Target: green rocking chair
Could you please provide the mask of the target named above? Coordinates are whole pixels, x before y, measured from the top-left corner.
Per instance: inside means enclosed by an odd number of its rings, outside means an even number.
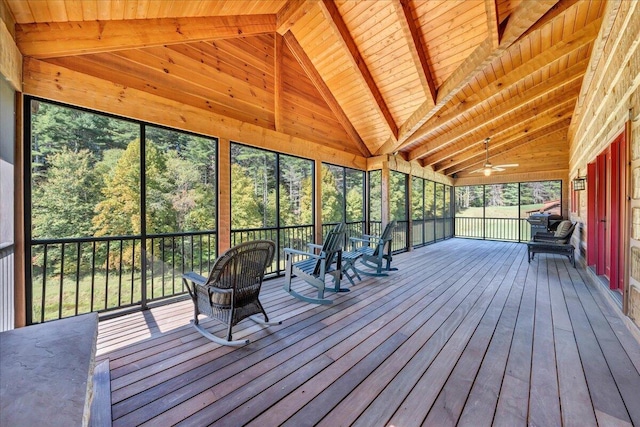
[[[308,244],[312,249],[319,249],[319,253],[302,251],[290,248],[284,248],[286,260],[286,281],[283,289],[296,298],[307,302],[319,304],[331,304],[332,300],[324,298],[324,291],[345,292],[349,289],[340,288],[341,270],[341,252],[345,237],[345,223],[339,223],[325,237],[323,245]],[[303,281],[317,289],[317,298],[310,297],[302,294],[292,288],[292,280],[294,276],[300,277]],[[334,288],[325,288],[325,275],[332,276]],[[302,256],[302,260],[294,262],[294,256]]]
[[[358,263],[353,263],[347,267],[353,270],[357,275],[360,274],[372,276],[388,276],[387,272],[397,270],[397,268],[391,268],[392,257],[391,250],[392,236],[393,230],[396,226],[396,221],[394,220],[387,224],[381,236],[377,236],[365,235],[361,238],[351,237],[352,248],[352,252],[362,253],[359,263],[375,271],[365,270],[357,267]]]

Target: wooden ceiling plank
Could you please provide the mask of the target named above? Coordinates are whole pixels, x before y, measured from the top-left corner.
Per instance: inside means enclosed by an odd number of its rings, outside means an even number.
[[[401,126],[396,143],[391,147],[383,145],[375,154],[381,154],[395,151],[425,123],[446,105],[462,88],[466,86],[476,74],[480,72],[496,58],[504,53],[524,32],[544,15],[552,6],[556,4],[558,0],[542,0],[534,2],[524,2],[519,5],[509,18],[499,47],[494,48],[492,41],[489,37],[475,49],[472,53],[447,79],[438,90],[438,99],[435,106],[431,106],[426,102]]]
[[[347,56],[354,67],[357,70],[365,85],[369,90],[373,105],[380,114],[386,124],[386,126],[393,137],[397,139],[398,133],[398,128],[388,107],[373,78],[350,33],[343,20],[335,3],[331,0],[323,0],[318,3],[321,7],[322,12],[336,34],[338,34],[344,48],[347,52]]]
[[[456,107],[432,118],[421,128],[415,132],[411,139],[404,146],[428,135],[434,131],[451,122],[461,115],[471,111],[479,105],[488,101],[519,82],[555,59],[563,57],[592,42],[597,35],[601,20],[599,19],[573,34],[567,39],[560,42],[516,68],[505,75],[479,91],[475,92],[473,96],[466,99]]]
[[[492,148],[502,153],[513,149],[526,142],[535,141],[553,134],[560,132],[565,136],[571,119],[564,118],[549,123],[529,128],[527,133],[518,132],[504,139],[492,140]],[[485,154],[484,147],[476,146],[473,151],[466,152],[462,157],[456,159],[452,164],[442,165],[435,165],[434,171],[449,175],[456,173],[481,165],[485,158]]]
[[[530,129],[563,119],[571,117],[571,113],[577,96],[577,90],[567,96],[561,103],[554,99],[533,107],[528,110],[522,111],[493,127],[488,127],[483,131],[457,141],[445,149],[417,156],[411,151],[407,157],[410,161],[429,156],[421,161],[425,165],[433,166],[438,163],[445,162],[452,164],[460,161],[460,158],[466,156],[478,147],[483,147],[482,141],[489,135],[493,140],[499,140],[510,137],[521,132],[528,133]],[[420,146],[415,151],[422,151]],[[440,169],[446,166],[441,165]]]
[[[539,157],[533,166],[534,170],[538,167],[543,164],[553,163],[557,158],[561,159],[561,166],[568,166],[567,135],[567,129],[566,125],[561,129],[550,132],[537,132],[535,136],[532,135],[519,138],[503,145],[498,154],[489,155],[492,164],[500,164],[521,163],[514,171],[522,172],[529,162],[524,161],[525,158]],[[467,172],[483,166],[485,159],[484,151],[478,158],[469,161],[456,167],[450,168],[443,172],[447,174],[456,174],[460,176],[472,176],[471,172]],[[540,147],[545,147],[547,150],[540,150]],[[548,154],[553,151],[553,155]],[[515,150],[518,154],[514,155]]]
[[[549,79],[544,80],[539,84],[527,90],[519,96],[510,98],[505,102],[499,103],[497,107],[489,109],[488,111],[475,117],[470,120],[464,120],[461,125],[453,127],[454,131],[440,135],[441,136],[429,140],[420,147],[427,151],[434,151],[451,143],[462,137],[479,129],[491,123],[502,119],[507,115],[561,88],[566,87],[565,91],[573,92],[576,87],[579,87],[582,77],[585,72],[588,61],[586,59]],[[555,97],[562,97],[561,93]]]
[[[46,58],[112,51],[223,38],[239,37],[274,32],[276,28],[275,15],[231,16],[202,17],[184,18],[167,18],[143,20],[121,20],[61,23],[55,27],[48,24],[24,24],[16,26],[17,43],[24,55],[36,58]]]
[[[437,91],[433,77],[429,68],[428,54],[427,49],[422,43],[418,29],[415,24],[415,21],[409,0],[393,0],[392,3],[396,12],[398,20],[404,34],[404,40],[407,44],[416,69],[418,72],[423,88],[428,89],[428,93],[425,89],[425,95],[430,96],[434,104],[437,98]]]
[[[286,32],[283,37],[286,44],[294,56],[325,101],[352,140],[356,145],[359,151],[366,157],[372,154],[340,106],[332,93],[294,36],[291,32]]]
[[[551,119],[539,119],[529,122],[526,131],[520,129],[507,133],[492,141],[492,149],[501,151],[503,148],[508,149],[524,141],[528,141],[543,137],[554,132],[558,132],[566,136],[569,120],[570,122],[569,113],[560,117],[551,117]],[[472,151],[464,152],[454,158],[450,164],[446,164],[438,165],[438,172],[445,174],[459,173],[482,164],[485,159],[485,154],[484,145],[477,144]],[[511,161],[505,160],[505,163],[514,163]]]

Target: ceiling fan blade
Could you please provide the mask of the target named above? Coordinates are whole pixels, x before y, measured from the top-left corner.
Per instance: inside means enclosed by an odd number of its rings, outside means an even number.
[[[502,164],[498,165],[493,166],[495,167],[504,168],[513,167],[517,167],[520,165],[518,164]]]
[[[492,170],[497,171],[504,171],[505,169],[501,167],[497,166],[492,167]]]

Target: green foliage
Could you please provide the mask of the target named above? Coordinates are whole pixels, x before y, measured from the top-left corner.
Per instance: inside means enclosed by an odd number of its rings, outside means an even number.
[[[323,164],[322,167],[322,181],[321,185],[322,197],[322,223],[337,223],[343,221],[343,198],[342,189],[338,187],[336,177],[331,168]]]
[[[390,218],[397,220],[407,220],[406,203],[407,199],[406,190],[406,175],[402,173],[391,171],[390,176]]]
[[[369,172],[369,212],[371,221],[381,221],[382,208],[382,204],[381,171],[377,170]]]
[[[60,152],[50,156],[50,166],[47,170],[40,185],[34,187],[32,197],[33,205],[32,218],[34,238],[54,238],[77,237],[85,236],[91,233],[92,226],[89,220],[98,201],[98,196],[96,189],[99,181],[97,175],[92,167],[94,160],[93,156],[87,149],[76,152],[64,149]]]
[[[362,187],[359,188],[355,187],[348,190],[346,197],[346,209],[347,221],[364,221],[364,211],[362,191]]]
[[[299,220],[300,224],[313,224],[313,186],[312,188],[313,181],[311,176],[305,178],[301,183],[302,188],[300,198],[300,211]]]
[[[232,229],[236,229],[257,228],[262,226],[262,209],[258,200],[255,196],[253,182],[246,172],[243,167],[237,164],[232,164],[231,167],[231,225]]]

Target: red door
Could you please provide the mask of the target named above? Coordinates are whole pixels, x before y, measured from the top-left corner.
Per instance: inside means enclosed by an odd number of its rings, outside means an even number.
[[[596,273],[609,279],[610,289],[622,291],[624,284],[624,255],[623,228],[627,221],[625,216],[626,208],[625,193],[626,195],[626,147],[625,132],[622,132],[612,143],[609,147],[596,157],[595,162],[587,165],[588,205],[587,232],[587,261],[589,265],[595,265]]]
[[[607,222],[607,180],[606,153],[601,153],[596,160],[597,172],[596,183],[596,197],[597,203],[595,220],[596,220],[597,239],[596,253],[597,251],[596,272],[599,275],[607,275],[606,266],[607,240],[606,236]]]

